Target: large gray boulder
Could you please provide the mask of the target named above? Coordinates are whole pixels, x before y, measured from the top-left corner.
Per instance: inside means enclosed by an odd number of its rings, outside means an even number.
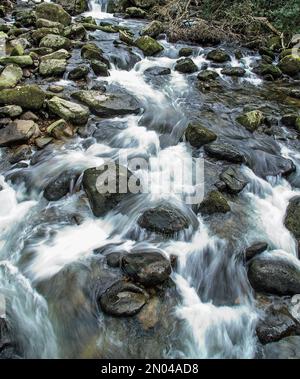
[[[14,65],[7,65],[1,73],[0,78],[0,90],[7,88],[11,88],[16,86],[21,79],[23,75],[22,69],[18,66]]]
[[[38,19],[40,18],[45,19],[51,21],[58,22],[65,26],[71,24],[72,17],[65,11],[61,5],[59,5],[52,3],[43,3],[36,6],[35,11],[36,15]]]
[[[79,101],[88,106],[91,112],[101,117],[107,117],[120,115],[133,114],[137,114],[140,110],[140,105],[134,96],[128,93],[121,91],[114,93],[105,93],[98,91],[93,90],[87,91],[88,90],[84,90],[73,93],[72,95],[75,99]]]

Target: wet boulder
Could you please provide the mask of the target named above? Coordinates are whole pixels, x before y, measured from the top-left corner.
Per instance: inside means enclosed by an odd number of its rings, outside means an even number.
[[[71,24],[72,17],[65,11],[61,5],[59,5],[52,3],[43,3],[36,6],[35,11],[36,16],[38,19],[40,18],[55,22],[57,22],[65,26]]]
[[[264,120],[264,116],[262,112],[258,110],[254,110],[249,112],[248,112],[241,115],[237,117],[237,122],[239,123],[251,132],[253,132],[262,124]]]
[[[79,65],[70,71],[68,75],[68,78],[72,80],[78,80],[85,79],[89,73],[89,67],[85,65]]]
[[[134,177],[133,173],[125,167],[117,164],[113,165],[104,165],[100,167],[90,168],[84,171],[82,184],[90,203],[93,212],[96,217],[104,216],[105,214],[115,208],[120,202],[131,194],[128,182],[133,179],[139,180]],[[110,188],[110,184],[109,181],[111,177],[113,188]]]
[[[265,345],[263,350],[264,358],[269,359],[300,359],[300,336],[292,336],[281,339],[280,341],[276,342],[269,343]]]
[[[243,77],[245,75],[246,71],[244,68],[240,67],[227,67],[222,69],[221,73],[226,76],[241,77]]]
[[[251,284],[255,291],[280,295],[292,295],[300,293],[300,267],[285,258],[273,257],[275,258],[259,256],[250,261],[248,271],[248,277]]]
[[[48,134],[60,140],[66,138],[71,137],[75,134],[74,133],[73,129],[63,118],[52,123],[48,126],[46,130]]]
[[[96,60],[92,60],[91,63],[91,67],[96,76],[101,76],[106,77],[110,76],[109,69],[109,67],[104,63],[100,61]]]
[[[23,143],[28,141],[31,137],[39,131],[38,126],[33,121],[19,120],[15,120],[0,130],[0,147],[5,147]]]
[[[165,29],[163,23],[157,20],[155,20],[151,22],[141,30],[141,35],[147,35],[155,39],[162,33],[163,33]]]
[[[201,214],[208,215],[216,213],[226,213],[230,211],[231,209],[229,204],[224,195],[218,191],[210,191],[201,203],[198,210]]]
[[[70,15],[75,16],[87,11],[89,7],[88,8],[89,3],[88,0],[55,0],[54,2],[57,4],[61,5],[65,11],[67,11]]]
[[[9,65],[4,68],[0,75],[0,90],[7,88],[11,88],[16,86],[21,79],[23,75],[22,69],[18,66],[14,65]]]
[[[217,72],[210,70],[204,70],[200,72],[197,77],[198,80],[204,82],[211,81],[217,79],[219,76]]]
[[[288,55],[281,59],[278,65],[279,68],[283,73],[293,77],[300,73],[300,59],[299,57],[295,57],[292,55]]]
[[[84,59],[91,60],[95,60],[100,61],[109,65],[109,63],[103,56],[103,51],[94,43],[87,43],[83,45],[81,49],[81,57]]]
[[[256,256],[262,253],[268,249],[268,244],[265,242],[257,242],[252,245],[248,247],[245,251],[245,258],[247,262]]]
[[[175,66],[175,70],[180,72],[183,73],[193,73],[199,70],[197,66],[191,58],[181,58],[181,59],[177,61]]]
[[[211,51],[207,54],[207,59],[213,61],[217,63],[223,63],[231,60],[230,56],[224,50],[220,49],[216,49]]]
[[[60,174],[54,179],[49,182],[45,188],[43,194],[45,198],[49,201],[57,201],[68,194],[70,190],[72,184],[74,185],[79,176],[79,173],[74,170],[67,170],[69,171],[65,171]]]
[[[41,109],[45,100],[45,94],[38,86],[34,85],[26,85],[10,89],[5,89],[0,91],[0,105],[18,105],[24,109],[33,110],[37,110]]]
[[[225,186],[224,190],[232,194],[237,194],[243,190],[247,184],[248,183],[245,178],[241,173],[239,168],[235,167],[230,167],[226,169],[220,174],[220,179],[225,185]]]
[[[191,47],[184,47],[180,49],[178,54],[179,54],[180,57],[188,57],[192,55],[193,53],[193,48]]]
[[[143,307],[147,303],[149,296],[146,291],[134,284],[128,282],[122,281],[118,281],[104,292],[99,298],[99,303],[102,310],[106,313],[113,316],[121,317],[125,317],[132,316],[138,313]]]
[[[46,36],[50,34],[53,34],[58,35],[61,33],[60,29],[56,28],[43,27],[37,29],[32,32],[31,37],[35,44],[39,44],[42,39]],[[45,49],[47,49],[44,47],[40,47]]]
[[[161,76],[170,75],[172,70],[167,67],[154,66],[156,67],[151,67],[145,70],[144,73],[147,76]]]
[[[143,36],[135,40],[135,45],[141,50],[142,50],[146,57],[147,56],[151,56],[155,55],[164,50],[164,47],[158,42],[154,39],[149,36]]]
[[[16,341],[14,340],[12,331],[8,324],[7,320],[0,315],[0,360],[3,359],[20,359],[21,357],[19,353]]]
[[[260,75],[264,77],[271,77],[271,79],[275,80],[281,78],[282,76],[282,72],[279,67],[271,64],[267,64],[263,63],[257,67],[254,71],[255,72]]]
[[[293,235],[297,241],[299,246],[300,240],[300,197],[296,196],[290,200],[286,213],[284,223],[286,227]]]
[[[204,145],[204,149],[207,155],[213,158],[215,158],[219,160],[223,160],[234,163],[245,163],[246,159],[243,153],[240,151],[234,146],[229,143],[225,142],[219,142],[217,141],[210,144]]]
[[[203,126],[199,123],[193,123],[189,124],[185,132],[185,137],[188,142],[194,147],[199,148],[204,145],[208,143],[210,143],[216,140],[217,138],[216,134],[207,128]]]
[[[61,76],[65,73],[67,65],[67,61],[62,59],[48,59],[50,60],[45,60],[41,61],[39,68],[39,71],[40,75],[45,76]]]
[[[158,251],[142,251],[134,252],[127,254],[122,257],[122,267],[125,273],[134,280],[146,286],[151,287],[155,286],[164,282],[168,279],[171,273],[171,266],[169,260]]]
[[[296,168],[292,160],[283,157],[278,155],[271,154],[260,150],[255,152],[251,159],[247,162],[248,166],[252,169],[255,174],[260,177],[265,178],[269,176],[276,176],[278,175],[287,176],[292,173],[296,170]]]
[[[285,337],[289,336],[293,334],[298,330],[300,330],[300,324],[292,316],[289,312],[288,308],[282,305],[275,304],[270,306],[266,311],[264,315],[257,325],[256,330],[257,335],[261,343],[266,344],[272,342],[278,341]]]
[[[188,228],[189,226],[189,220],[180,210],[175,208],[168,205],[163,205],[155,208],[148,209],[139,217],[138,221],[138,225],[142,228],[146,229],[147,231],[169,236],[169,235],[173,235]]]
[[[61,32],[63,31],[64,27],[64,25],[59,22],[56,22],[42,18],[38,18],[36,22],[36,28],[38,29],[42,28],[57,29]]]
[[[75,99],[79,101],[88,106],[91,111],[95,114],[101,117],[109,117],[113,116],[131,114],[135,114],[139,113],[140,109],[140,105],[134,96],[130,94],[125,91],[121,90],[115,93],[104,93],[100,91],[91,90],[89,91],[84,90],[73,93],[72,95]]]
[[[55,114],[67,121],[71,122],[75,125],[84,125],[88,121],[89,115],[89,110],[85,107],[76,103],[65,100],[56,96],[47,101],[47,105],[50,111]]]

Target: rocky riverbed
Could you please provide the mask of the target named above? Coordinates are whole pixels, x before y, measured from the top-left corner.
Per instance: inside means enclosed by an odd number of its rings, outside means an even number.
[[[291,42],[289,49],[283,49],[278,38],[271,38],[265,45],[242,46],[228,42],[215,45],[168,41],[166,26],[161,20],[149,21],[155,2],[148,0],[113,1],[109,0],[56,0],[51,2],[3,0],[0,6],[0,123],[0,200],[0,358],[300,358],[300,189],[300,86],[300,59],[291,49],[298,41]],[[180,182],[178,175],[182,162],[192,162],[191,171],[200,160],[204,169],[201,183]],[[107,159],[117,162],[116,192],[104,192],[106,182],[99,182],[99,174],[113,175]],[[205,196],[190,205],[186,200],[200,186]],[[134,159],[146,161],[147,168],[134,163]],[[133,182],[137,190],[133,193],[127,190]],[[125,180],[126,192],[120,189]]]

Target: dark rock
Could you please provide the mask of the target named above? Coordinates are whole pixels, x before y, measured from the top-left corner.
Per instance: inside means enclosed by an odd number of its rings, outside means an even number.
[[[188,57],[192,55],[193,53],[193,48],[189,47],[183,47],[185,48],[181,48],[179,51],[179,56],[182,57]]]
[[[222,74],[227,76],[242,77],[245,75],[246,71],[241,67],[225,67],[227,68],[223,68],[221,72]]]
[[[106,257],[108,266],[115,268],[117,268],[121,266],[121,259],[123,254],[119,252],[113,252],[106,255]]]
[[[17,163],[23,160],[27,160],[31,156],[32,152],[30,147],[26,145],[22,145],[20,146],[12,152],[12,154],[9,159],[9,161],[12,165],[13,164]]]
[[[281,295],[292,295],[300,293],[300,269],[295,265],[286,259],[282,258],[267,258],[259,256],[250,261],[248,272],[248,277],[251,284],[255,291]]]
[[[200,72],[197,77],[198,79],[199,80],[204,82],[214,80],[218,78],[219,76],[217,72],[210,70],[204,70]]]
[[[68,170],[70,171],[65,171],[63,172],[59,175],[47,185],[44,191],[44,197],[49,201],[56,201],[67,195],[69,193],[71,186],[71,182],[75,183],[78,178],[79,174],[80,173],[73,171],[75,170]]]
[[[165,67],[164,67],[154,66],[156,67],[151,67],[145,70],[144,73],[145,75],[158,76],[170,75],[171,74],[171,70],[169,68]]]
[[[92,59],[91,64],[92,69],[97,76],[102,76],[106,77],[110,76],[110,75],[107,64],[104,63],[100,61],[94,60],[93,61]]]
[[[214,158],[221,160],[223,160],[234,163],[245,163],[245,156],[234,146],[228,143],[224,142],[214,142],[212,143],[204,146],[204,149],[207,155]]]
[[[186,216],[179,211],[175,208],[169,206],[160,206],[146,210],[140,217],[138,221],[139,226],[149,231],[165,235],[172,235],[185,229],[189,227],[189,222]]]
[[[217,63],[223,63],[231,60],[230,56],[223,50],[219,49],[214,49],[216,50],[213,50],[207,54],[207,59],[210,60],[211,60]]]
[[[117,164],[113,166],[104,165],[98,168],[92,168],[88,169],[84,172],[82,184],[85,191],[89,199],[93,213],[97,217],[103,216],[106,213],[111,210],[121,202],[125,198],[130,195],[130,190],[128,187],[128,181],[133,175],[131,171],[124,167]],[[116,184],[115,193],[110,193],[108,186],[110,184],[105,181],[112,177],[116,177]],[[120,187],[125,184],[127,193],[124,193],[124,188],[122,188],[123,194]]]
[[[203,126],[199,123],[193,123],[189,124],[185,132],[185,136],[187,141],[194,147],[199,148],[204,145],[211,142],[216,141],[217,137],[214,132]]]
[[[256,242],[256,243],[249,247],[245,250],[245,257],[246,261],[248,261],[255,257],[255,256],[260,254],[268,249],[268,244],[265,242]]]
[[[156,251],[142,251],[138,252],[134,252],[123,256],[122,261],[122,267],[126,274],[131,277],[135,280],[146,286],[155,286],[162,283],[168,279],[171,272],[171,266],[169,260],[164,257],[160,252]]]
[[[175,69],[175,70],[180,72],[183,73],[193,73],[199,70],[197,66],[192,59],[188,58],[182,58],[176,62]]]
[[[39,127],[32,121],[20,120],[16,120],[9,124],[0,130],[0,147],[11,146],[11,145],[20,144],[26,142],[35,134]]]
[[[147,302],[150,296],[141,288],[131,283],[119,281],[106,290],[106,292],[99,297],[99,303],[101,307],[104,312],[110,315],[121,317],[122,316],[132,316],[138,313]]]
[[[264,316],[259,322],[256,328],[256,332],[259,339],[261,343],[265,344],[277,341],[294,333],[297,329],[299,323],[295,320],[293,318],[286,307],[272,306],[269,307]]]
[[[208,193],[208,194],[204,199],[200,205],[199,208],[200,213],[203,214],[226,213],[229,212],[231,209],[225,197],[218,191],[212,191]]]
[[[80,65],[82,66],[78,66],[69,72],[68,77],[69,79],[74,80],[78,80],[86,78],[89,72],[89,67],[84,65]]]
[[[290,200],[286,213],[284,223],[287,229],[292,233],[294,237],[297,241],[299,246],[300,238],[300,221],[299,223],[300,217],[300,197],[296,196]]]
[[[241,173],[239,169],[234,167],[229,167],[220,174],[220,178],[223,183],[225,183],[226,187],[226,191],[227,191],[232,194],[237,194],[243,190],[247,184],[247,182],[244,177]]]

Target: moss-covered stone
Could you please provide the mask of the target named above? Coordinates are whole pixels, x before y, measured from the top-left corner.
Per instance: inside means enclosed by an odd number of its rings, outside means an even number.
[[[130,33],[126,31],[120,31],[119,33],[119,37],[120,41],[121,41],[129,45],[134,45],[134,38],[133,34]]]
[[[162,22],[155,20],[150,23],[145,27],[141,30],[141,35],[147,35],[153,38],[157,38],[160,34],[164,32],[164,26],[162,23]]]
[[[9,64],[15,64],[21,67],[24,67],[33,65],[33,60],[31,56],[29,55],[25,55],[21,56],[7,56],[0,58],[0,64],[4,64],[2,65]]]
[[[211,191],[205,198],[202,202],[199,207],[199,211],[203,214],[225,213],[229,212],[231,209],[225,197],[218,191]]]
[[[273,79],[278,79],[282,76],[282,72],[279,67],[271,64],[261,64],[259,67],[259,71],[260,75],[264,76],[268,76],[268,75],[272,76]]]
[[[61,33],[60,29],[56,28],[53,28],[43,27],[35,30],[31,33],[31,37],[35,43],[39,43],[44,37],[50,34],[54,34],[58,35]]]
[[[264,119],[264,116],[262,112],[258,110],[254,110],[243,114],[237,117],[237,121],[242,125],[248,130],[252,132],[256,130],[262,123]]]
[[[185,132],[185,137],[188,142],[194,147],[199,148],[204,145],[211,142],[215,141],[217,138],[216,134],[210,130],[198,123],[193,123],[189,124]]]
[[[26,85],[24,86],[20,86],[13,89],[5,89],[0,91],[0,105],[18,105],[24,109],[33,110],[38,110],[42,108],[45,98],[45,94],[38,86],[34,85]]]
[[[210,51],[207,55],[207,59],[210,60],[211,60],[217,63],[223,63],[231,60],[231,59],[228,53],[221,49],[217,49]]]
[[[141,49],[146,56],[152,56],[164,50],[164,47],[154,39],[149,36],[142,36],[135,41],[135,45],[140,49]]]
[[[64,28],[64,25],[59,22],[56,22],[41,18],[36,20],[36,27],[39,28],[46,28],[59,29],[60,32],[62,32]]]
[[[199,80],[204,82],[214,80],[218,78],[219,76],[217,72],[210,70],[204,70],[200,72],[197,77],[198,79]]]
[[[59,76],[63,75],[66,70],[67,63],[66,60],[62,59],[47,59],[49,60],[44,60],[40,62],[39,71],[40,75],[45,76]]]
[[[7,88],[12,88],[16,86],[17,84],[21,79],[23,75],[22,69],[18,66],[14,65],[9,65],[5,67],[0,76],[0,90]]]
[[[175,69],[177,71],[188,74],[189,73],[193,73],[199,70],[197,66],[191,58],[181,58],[176,62]]]
[[[84,45],[81,50],[81,54],[82,58],[89,60],[97,60],[102,61],[103,59],[103,51],[97,46],[93,43],[88,43]]]
[[[130,16],[128,17],[139,18],[145,18],[146,16],[146,12],[140,8],[136,7],[127,7],[125,13],[126,11],[126,15]]]
[[[46,60],[56,59],[61,60],[66,60],[70,58],[71,56],[71,55],[68,51],[64,49],[61,49],[49,54],[47,54],[41,57],[41,61]]]
[[[291,55],[287,55],[279,62],[278,66],[281,70],[284,73],[290,76],[295,76],[300,73],[300,59],[299,57],[295,57]]]
[[[193,53],[193,48],[189,47],[183,47],[185,48],[181,48],[179,51],[179,56],[182,57],[188,57],[192,55]]]
[[[47,103],[49,110],[63,119],[72,123],[75,125],[85,125],[88,120],[89,114],[89,110],[85,107],[76,103],[65,100],[55,96],[50,99]]]
[[[42,39],[39,46],[42,47],[51,48],[55,50],[64,49],[70,49],[71,45],[71,41],[68,39],[59,35],[51,34],[49,34],[42,38]]]
[[[41,18],[56,22],[58,22],[64,25],[65,26],[70,25],[72,19],[70,15],[64,10],[62,6],[56,4],[50,3],[43,3],[36,6],[35,11],[37,18]]]
[[[296,196],[290,200],[286,213],[284,223],[285,227],[290,231],[298,242],[300,248],[300,221],[299,223],[300,217],[300,197]]]

